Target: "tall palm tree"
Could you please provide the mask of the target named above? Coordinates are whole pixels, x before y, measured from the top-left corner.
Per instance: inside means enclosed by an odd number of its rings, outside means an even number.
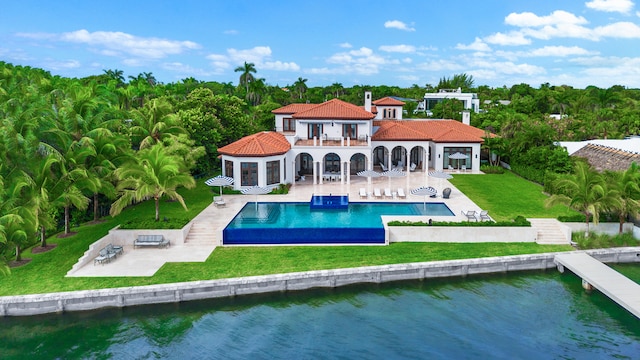
[[[239,83],[241,86],[245,86],[246,93],[249,93],[249,84],[255,80],[254,76],[251,74],[257,72],[256,68],[254,63],[248,63],[245,61],[243,66],[239,66],[233,70],[236,72],[242,72],[239,79]]]
[[[177,188],[183,186],[190,189],[196,186],[195,181],[185,168],[183,159],[176,156],[168,155],[165,147],[161,144],[156,144],[150,148],[139,151],[138,156],[135,160],[124,164],[116,170],[116,174],[120,181],[116,189],[120,192],[120,197],[112,204],[110,213],[113,217],[118,214],[127,206],[136,201],[141,201],[149,197],[153,198],[155,202],[155,220],[159,222],[159,201],[165,195],[172,199],[178,201],[186,211],[187,207],[181,195],[177,192]]]
[[[302,99],[303,95],[307,91],[308,87],[307,87],[306,83],[308,79],[304,79],[300,76],[298,79],[293,85],[294,88],[299,95],[299,99]]]
[[[589,228],[590,218],[593,218],[594,224],[598,224],[600,212],[616,206],[618,202],[617,191],[607,186],[604,177],[585,162],[578,162],[574,167],[574,173],[570,175],[560,178],[554,182],[554,187],[559,193],[551,196],[545,201],[545,205],[549,207],[558,204],[564,204],[580,212],[585,215],[586,227],[585,237],[589,235]]]
[[[623,233],[623,225],[628,216],[637,216],[640,211],[640,166],[633,162],[630,167],[625,171],[611,172],[606,172],[605,174],[608,184],[616,190],[619,197],[619,201],[615,203],[611,210],[618,214],[619,222],[619,233]]]

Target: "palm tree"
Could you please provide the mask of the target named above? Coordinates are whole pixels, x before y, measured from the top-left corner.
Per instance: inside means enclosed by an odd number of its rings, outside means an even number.
[[[304,79],[300,76],[296,82],[295,82],[293,86],[296,91],[297,91],[299,95],[299,99],[302,99],[303,95],[307,91],[308,87],[307,87],[306,83],[308,79]]]
[[[133,125],[130,130],[135,140],[134,145],[138,145],[141,150],[160,142],[164,142],[181,134],[187,133],[179,124],[179,118],[173,113],[173,109],[170,103],[163,98],[158,99],[153,99],[145,104],[143,108],[133,110],[131,113],[133,120]]]
[[[249,84],[255,80],[254,76],[251,74],[257,72],[254,63],[248,63],[245,61],[243,66],[239,66],[233,71],[242,73],[239,79],[239,84],[244,87],[245,85],[246,93],[249,93]]]
[[[116,81],[118,87],[124,85],[125,81],[125,79],[124,74],[122,70],[114,69],[116,70],[103,70],[103,71],[107,76]]]
[[[578,162],[574,167],[574,173],[570,175],[557,179],[554,184],[554,188],[560,193],[550,196],[544,203],[548,207],[558,204],[564,204],[580,212],[585,215],[586,227],[585,237],[589,235],[589,228],[590,218],[593,218],[594,224],[598,224],[600,212],[617,205],[617,191],[608,187],[606,182],[603,176],[592,168],[585,162]]]
[[[172,199],[178,201],[186,211],[187,207],[181,195],[175,190],[181,186],[191,189],[196,186],[195,181],[185,168],[183,159],[176,156],[168,155],[165,147],[161,144],[157,144],[148,149],[141,150],[138,154],[138,158],[125,164],[115,171],[120,181],[116,189],[120,192],[120,197],[112,204],[110,214],[114,216],[120,213],[125,207],[134,202],[144,200],[150,196],[155,200],[155,220],[159,222],[159,200],[165,195]]]
[[[620,172],[609,172],[605,173],[607,179],[607,183],[617,191],[620,201],[615,203],[611,210],[618,214],[619,222],[619,233],[623,233],[623,225],[628,216],[637,216],[640,210],[640,166],[634,162],[627,170]]]

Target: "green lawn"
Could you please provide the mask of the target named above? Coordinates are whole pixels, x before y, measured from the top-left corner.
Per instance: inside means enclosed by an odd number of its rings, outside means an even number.
[[[105,219],[103,223],[81,226],[72,230],[78,233],[66,238],[51,237],[48,241],[59,245],[54,250],[41,254],[31,254],[25,251],[24,257],[33,259],[28,265],[12,269],[11,276],[0,277],[0,295],[11,295],[131,286],[267,274],[373,265],[511,255],[571,250],[571,246],[544,246],[527,243],[466,244],[426,243],[396,243],[388,246],[272,247],[237,247],[217,248],[205,263],[170,263],[163,266],[154,277],[99,278],[65,278],[66,274],[93,242],[105,235],[124,219],[136,217],[153,219],[154,213],[153,201],[149,201],[126,209],[118,217]],[[503,219],[511,219],[516,215],[543,217],[552,217],[569,211],[560,208],[545,210],[542,204],[544,197],[539,187],[510,174],[476,176],[464,175],[456,176],[452,181],[458,188],[468,194],[480,206],[489,210],[491,215]],[[160,217],[193,217],[211,203],[212,190],[201,181],[195,189],[181,191],[189,208],[187,214],[177,202],[162,201],[160,208]]]
[[[548,209],[544,205],[544,201],[547,197],[543,192],[543,187],[517,176],[510,172],[506,172],[502,174],[470,175],[463,174],[457,174],[449,181],[481,208],[489,211],[490,216],[497,221],[503,221],[512,220],[516,215],[521,215],[527,218],[556,218],[561,215],[574,215],[576,212],[560,204]]]

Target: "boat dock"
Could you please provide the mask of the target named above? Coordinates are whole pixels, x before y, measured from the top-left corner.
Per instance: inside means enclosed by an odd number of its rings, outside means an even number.
[[[560,254],[555,256],[554,260],[560,272],[564,272],[565,267],[570,270],[581,278],[583,282],[583,287],[588,289],[592,286],[626,309],[640,319],[640,285],[584,252],[570,252],[572,253]]]

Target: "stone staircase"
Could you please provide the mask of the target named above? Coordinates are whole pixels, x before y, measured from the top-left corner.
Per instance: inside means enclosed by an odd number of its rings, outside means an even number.
[[[202,214],[195,219],[185,240],[185,246],[213,245],[217,245],[218,241],[215,226],[213,226],[214,222],[215,214]]]
[[[564,233],[561,228],[561,224],[558,220],[554,219],[527,219],[531,224],[531,226],[537,229],[537,238],[536,243],[541,244],[552,244],[556,245],[563,244],[570,244],[570,239],[567,239]]]

